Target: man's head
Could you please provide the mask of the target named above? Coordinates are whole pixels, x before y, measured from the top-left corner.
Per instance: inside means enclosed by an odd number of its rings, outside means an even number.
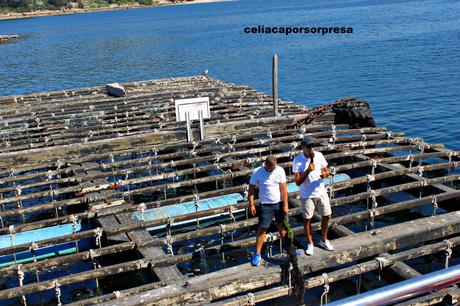
[[[269,172],[273,171],[276,167],[277,163],[276,158],[273,156],[271,155],[267,157],[264,162],[264,166],[265,170]]]
[[[301,144],[301,148],[303,152],[306,156],[310,156],[313,152],[313,149],[315,145],[316,141],[316,140],[314,137],[310,136],[306,136],[302,139]]]

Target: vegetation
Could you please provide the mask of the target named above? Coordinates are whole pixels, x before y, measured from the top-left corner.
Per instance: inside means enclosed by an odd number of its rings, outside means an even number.
[[[44,10],[57,10],[77,8],[80,9],[106,7],[116,5],[154,5],[159,1],[153,0],[0,0],[0,13],[15,12],[26,12]]]

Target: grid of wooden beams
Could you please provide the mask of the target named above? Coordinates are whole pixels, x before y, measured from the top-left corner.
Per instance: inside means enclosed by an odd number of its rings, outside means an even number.
[[[452,248],[460,244],[460,222],[457,210],[450,205],[460,197],[458,152],[449,150],[438,144],[429,144],[418,138],[406,138],[402,132],[391,132],[384,128],[352,129],[345,125],[334,125],[333,114],[327,114],[303,128],[285,128],[287,124],[305,115],[309,111],[287,102],[279,104],[283,116],[271,118],[270,97],[257,92],[252,88],[225,83],[208,77],[190,77],[126,84],[128,98],[108,98],[100,88],[1,98],[3,125],[1,129],[3,145],[0,155],[0,235],[6,235],[78,221],[100,226],[57,238],[43,240],[38,237],[34,244],[15,245],[0,250],[0,255],[13,254],[35,248],[88,239],[95,240],[104,234],[101,245],[73,254],[0,268],[0,273],[9,278],[17,278],[19,270],[25,273],[43,273],[55,266],[96,260],[111,255],[136,250],[141,258],[63,276],[51,281],[32,282],[0,291],[0,300],[23,296],[82,281],[150,268],[160,281],[79,301],[77,305],[112,303],[115,298],[120,305],[134,305],[145,299],[154,304],[187,303],[216,303],[232,305],[248,302],[246,294],[250,292],[257,302],[290,294],[290,289],[282,283],[283,270],[276,266],[249,267],[247,263],[199,276],[185,277],[176,266],[204,254],[209,257],[236,249],[253,247],[255,237],[241,238],[174,256],[163,252],[166,243],[163,236],[151,236],[146,228],[170,223],[168,218],[141,222],[133,216],[142,203],[146,209],[165,206],[237,192],[244,193],[249,175],[267,155],[274,154],[289,174],[293,156],[299,153],[299,140],[305,135],[314,135],[319,141],[318,150],[324,153],[335,173],[353,173],[351,181],[332,184],[329,192],[336,196],[331,201],[333,208],[354,205],[363,209],[333,218],[333,228],[342,238],[333,239],[337,250],[332,253],[320,252],[312,258],[301,256],[300,261],[307,288],[323,285],[320,277],[309,278],[309,274],[348,263],[353,265],[328,274],[331,282],[378,269],[380,264],[372,257],[385,255],[385,266],[402,275],[416,274],[401,262],[445,250],[446,243],[436,241],[448,237]],[[173,120],[173,98],[210,96],[213,119],[207,122],[208,139],[187,144],[182,127]],[[392,225],[370,231],[350,232],[344,225],[379,219],[383,215],[434,204],[446,210],[438,209],[438,215]],[[237,229],[255,227],[257,218],[245,218],[222,225],[217,224],[175,233],[169,238],[173,248],[187,240],[229,233]],[[363,203],[374,199],[378,204],[387,194],[407,192],[421,197],[374,207],[363,207]],[[191,221],[228,212],[228,206],[176,217],[175,221]],[[289,216],[300,216],[301,210],[293,205],[289,212]],[[243,201],[235,205],[236,209],[246,209],[249,202]],[[303,235],[303,227],[293,227],[294,234]],[[274,232],[270,237],[272,243],[280,238]],[[345,187],[353,188],[351,192],[336,192]],[[289,196],[294,203],[297,194],[293,193]],[[14,225],[15,233],[11,232],[9,225]],[[413,248],[406,251],[397,251],[402,248]],[[312,226],[318,231],[319,222]],[[357,265],[357,260],[368,260]]]

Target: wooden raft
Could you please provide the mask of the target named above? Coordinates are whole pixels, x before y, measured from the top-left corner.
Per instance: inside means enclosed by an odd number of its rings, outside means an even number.
[[[311,135],[319,140],[317,150],[325,154],[333,174],[346,173],[352,177],[350,181],[332,184],[329,189],[334,214],[331,237],[336,250],[330,253],[318,249],[313,257],[299,256],[299,265],[308,289],[336,282],[383,269],[395,277],[408,278],[421,274],[409,265],[417,258],[421,260],[454,249],[454,259],[460,240],[460,216],[456,205],[460,196],[458,152],[380,127],[353,128],[346,124],[335,124],[333,112],[325,112],[306,125],[295,124],[314,111],[285,101],[279,103],[280,116],[273,117],[272,98],[247,86],[241,86],[202,76],[147,81],[123,84],[128,96],[117,98],[107,96],[103,87],[80,89],[0,98],[1,133],[0,154],[0,235],[11,237],[12,246],[0,248],[0,256],[14,255],[60,244],[91,245],[71,253],[7,265],[0,268],[0,272],[6,281],[0,283],[0,300],[9,303],[24,303],[44,292],[57,292],[54,301],[76,305],[203,304],[245,305],[289,295],[292,289],[287,282],[286,271],[276,260],[283,262],[286,256],[278,255],[257,267],[250,267],[249,256],[254,247],[257,219],[244,213],[233,217],[232,211],[247,209],[247,182],[252,171],[270,154],[275,155],[292,182],[292,158],[300,152],[299,143],[302,136]],[[187,143],[184,124],[175,122],[174,98],[210,97],[211,119],[205,120],[205,140]],[[137,217],[150,209],[236,193],[242,194],[245,199],[234,205],[187,213],[171,219],[142,220]],[[76,222],[86,225],[79,231],[49,239],[38,237],[31,243],[15,244],[14,240],[20,233]],[[457,286],[446,290],[428,294],[412,302],[429,304],[449,299],[454,303],[460,295]],[[71,285],[94,280],[98,292],[76,301],[71,299]],[[141,283],[130,284],[128,280],[116,287],[99,286],[106,279],[125,278],[137,272],[143,275]],[[185,267],[198,261],[204,265],[232,255],[243,257],[233,264],[202,266],[192,273]],[[95,267],[51,277],[54,267],[78,265],[93,263]],[[289,216],[299,222],[301,214],[296,193],[291,193]],[[304,247],[303,228],[296,222],[293,228],[299,247]],[[267,237],[266,249],[277,248],[278,235],[274,232]],[[147,229],[163,224],[169,229],[151,234]],[[209,241],[204,245],[183,249],[191,241]],[[178,228],[173,226],[179,222],[188,222],[189,226]],[[193,125],[194,139],[198,139],[198,127]],[[404,215],[398,224],[393,216]],[[315,231],[319,230],[319,222],[312,225]],[[245,235],[233,235],[244,229]],[[327,279],[321,275],[326,270]]]

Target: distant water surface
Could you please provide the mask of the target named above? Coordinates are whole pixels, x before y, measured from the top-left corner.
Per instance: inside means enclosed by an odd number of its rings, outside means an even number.
[[[308,1],[243,0],[238,1],[102,12],[86,14],[44,17],[0,22],[0,34],[9,33],[19,34],[23,37],[16,43],[0,45],[0,95],[6,95],[100,85],[114,81],[122,82],[176,76],[197,75],[207,68],[212,76],[236,83],[253,85],[257,90],[271,92],[271,56],[276,50],[280,58],[280,95],[285,99],[310,106],[331,102],[342,96],[356,96],[369,101],[378,124],[394,131],[406,131],[410,137],[419,136],[431,142],[442,143],[453,149],[460,149],[460,103],[458,96],[460,89],[460,1],[386,1],[356,0]],[[244,27],[253,25],[282,26],[353,26],[354,34],[333,35],[302,34],[292,35],[244,34]]]

